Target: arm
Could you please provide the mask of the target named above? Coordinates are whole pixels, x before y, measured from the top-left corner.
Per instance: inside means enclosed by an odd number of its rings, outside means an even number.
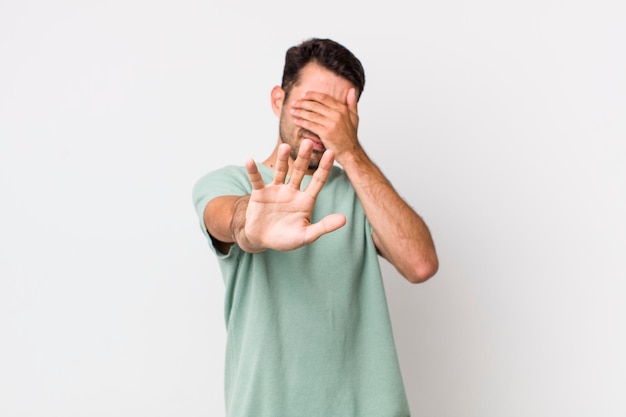
[[[424,221],[399,195],[377,166],[372,162],[363,150],[345,155],[342,164],[352,183],[363,205],[366,214],[374,230],[373,238],[377,248],[383,257],[390,261],[403,276],[412,283],[422,282],[433,276],[438,270],[438,260],[431,235]]]
[[[393,264],[400,274],[413,283],[423,282],[434,275],[438,268],[438,259],[430,232],[422,219],[399,195],[377,166],[371,160],[358,142],[357,133],[358,119],[355,90],[350,88],[344,103],[328,95],[316,92],[307,92],[299,99],[292,102],[292,113],[296,124],[317,134],[326,148],[334,152],[338,163],[344,168],[364,208],[366,215],[374,230],[373,239],[380,254]]]
[[[300,185],[305,174],[313,147],[312,142],[308,140],[301,146],[289,181],[284,183],[288,171],[289,145],[283,144],[279,149],[273,183],[265,185],[253,159],[246,161],[246,167],[253,190],[249,196],[224,196],[213,199],[207,205],[204,212],[204,222],[216,248],[226,254],[234,242],[245,252],[258,253],[270,249],[285,251],[299,248],[313,242],[323,235],[342,227],[345,223],[345,217],[340,214],[330,214],[317,223],[311,223],[312,212],[317,196],[327,179],[333,164],[334,158],[332,151],[324,154],[319,167],[308,186],[301,192]]]

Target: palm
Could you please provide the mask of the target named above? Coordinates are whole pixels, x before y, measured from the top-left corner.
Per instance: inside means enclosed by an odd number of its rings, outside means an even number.
[[[309,232],[309,226],[311,226],[311,216],[315,201],[311,196],[286,184],[270,184],[259,190],[253,191],[248,204],[246,222],[246,235],[261,236],[265,246],[280,250],[287,250],[307,244],[310,239]]]
[[[279,151],[274,180],[271,184],[264,184],[254,164],[247,165],[249,177],[253,188],[247,207],[245,232],[248,239],[260,247],[284,251],[298,248],[317,240],[321,235],[334,231],[345,224],[345,217],[340,214],[332,214],[315,223],[311,223],[311,217],[317,196],[328,177],[329,171],[333,163],[332,151],[325,154],[312,180],[304,190],[299,189],[311,152],[312,144],[307,140],[302,143],[298,157],[295,162],[291,178],[285,183],[288,160],[289,145],[283,145]]]

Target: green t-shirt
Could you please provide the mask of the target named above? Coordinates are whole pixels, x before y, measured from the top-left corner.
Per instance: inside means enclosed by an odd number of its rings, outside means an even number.
[[[314,223],[330,213],[343,213],[348,220],[345,226],[300,249],[284,252],[270,250],[257,254],[245,253],[235,244],[224,256],[213,247],[203,222],[203,210],[212,198],[223,195],[246,195],[252,191],[244,166],[228,166],[206,174],[196,184],[193,191],[193,199],[202,229],[219,261],[225,285],[225,316],[227,335],[225,374],[226,411],[228,417],[408,417],[410,413],[398,363],[376,249],[371,236],[372,230],[354,190],[343,170],[335,166],[317,199],[312,219]],[[266,184],[272,181],[274,172],[270,168],[257,164]],[[303,190],[312,177],[306,175],[301,185]]]

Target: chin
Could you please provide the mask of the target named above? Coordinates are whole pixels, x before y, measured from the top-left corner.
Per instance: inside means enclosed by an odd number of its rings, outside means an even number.
[[[319,166],[320,160],[316,158],[315,159],[311,159],[308,166],[308,170],[316,170]]]

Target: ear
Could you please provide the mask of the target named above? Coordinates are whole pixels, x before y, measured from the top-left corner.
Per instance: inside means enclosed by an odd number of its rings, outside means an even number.
[[[277,117],[280,117],[285,96],[285,91],[279,86],[274,86],[271,92],[271,101],[272,109],[274,113]]]

